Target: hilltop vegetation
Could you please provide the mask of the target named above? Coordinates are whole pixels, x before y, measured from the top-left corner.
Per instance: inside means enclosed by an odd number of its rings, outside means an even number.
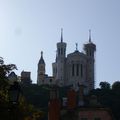
[[[23,95],[19,95],[19,99],[16,99],[14,102],[12,98],[12,101],[9,99],[14,97],[11,97],[11,95],[15,95],[16,96],[14,93],[17,93],[14,91],[13,90],[18,90],[17,89],[15,85],[14,88],[16,89],[13,89],[13,87],[13,86],[10,85],[8,77],[11,72],[13,72],[14,69],[17,69],[16,65],[12,64],[4,64],[4,62],[3,58],[0,57],[0,120],[9,120],[7,119],[16,120],[27,120],[29,118],[32,120],[31,118],[35,119],[39,118],[40,119],[43,117],[44,113],[38,109],[37,109],[31,104],[27,103],[27,101],[26,101],[24,96]],[[12,90],[13,91],[10,91],[10,87],[12,87]],[[9,92],[13,93],[13,94],[9,94]],[[28,91],[30,90],[27,90],[28,94],[29,93]]]
[[[112,108],[111,109],[115,118],[118,119],[120,118],[120,82],[118,81],[116,82],[112,85],[112,89],[110,85],[110,84],[106,83],[108,82],[103,82],[101,87],[101,84],[100,87],[102,88],[99,88],[92,90],[88,96],[95,95],[97,96],[98,100],[99,103],[104,107]],[[47,113],[48,109],[49,93],[50,87],[48,85],[44,85],[40,86],[34,84],[32,85],[26,86],[22,86],[23,93],[28,103],[32,104],[36,107],[39,108]],[[61,99],[67,95],[67,89],[69,88],[65,87],[61,87],[60,89],[59,87],[59,93],[60,99]]]

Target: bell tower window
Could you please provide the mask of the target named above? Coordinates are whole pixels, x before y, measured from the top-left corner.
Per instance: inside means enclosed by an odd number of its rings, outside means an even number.
[[[81,77],[83,77],[83,65],[81,63]]]
[[[77,64],[76,67],[76,75],[79,76],[79,64]]]
[[[58,48],[58,55],[60,55],[60,48]]]

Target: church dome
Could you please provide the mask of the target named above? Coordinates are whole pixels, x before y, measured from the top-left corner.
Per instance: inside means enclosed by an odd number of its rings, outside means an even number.
[[[68,54],[68,57],[75,57],[76,56],[85,57],[85,54],[81,52],[80,52],[77,50],[72,53]]]

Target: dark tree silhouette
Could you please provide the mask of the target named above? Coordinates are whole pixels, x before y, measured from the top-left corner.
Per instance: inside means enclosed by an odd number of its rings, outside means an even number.
[[[110,83],[109,83],[105,81],[104,82],[100,82],[99,86],[100,86],[101,89],[110,89]]]
[[[7,87],[8,80],[8,76],[11,71],[12,73],[12,70],[17,69],[17,68],[15,64],[6,64],[8,65],[4,64],[4,61],[2,57],[0,57],[0,90],[5,90],[6,85]]]
[[[112,89],[115,90],[119,90],[120,92],[120,81],[117,81],[112,84]]]
[[[11,64],[6,64],[8,65],[4,64],[4,61],[2,57],[0,57],[0,119],[5,120],[9,119],[8,118],[9,113],[8,110],[8,87],[9,89],[8,77],[9,73],[13,72],[12,71],[12,70],[17,69],[16,66],[17,65]]]

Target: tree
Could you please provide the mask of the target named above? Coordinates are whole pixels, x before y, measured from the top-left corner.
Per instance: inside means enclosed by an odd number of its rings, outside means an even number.
[[[7,84],[8,86],[8,77],[9,73],[13,71],[14,69],[18,69],[17,68],[15,64],[6,64],[8,65],[4,64],[4,61],[2,57],[0,57],[0,90],[4,90],[5,92],[6,88]]]
[[[2,57],[0,57],[0,119],[5,120],[9,119],[8,118],[9,113],[8,110],[9,103],[8,96],[8,86],[9,88],[8,77],[9,73],[13,71],[11,70],[17,69],[16,66],[17,65],[11,64],[6,64],[8,65],[4,64],[4,61]]]
[[[43,118],[44,116],[44,112],[36,108],[31,104],[28,103],[23,96],[21,96],[19,105],[18,108],[19,113],[18,111],[18,116],[20,120],[37,120],[38,119],[39,120]]]
[[[11,64],[6,65],[5,66],[4,61],[2,57],[0,57],[0,102],[1,104],[6,101],[7,101],[7,89],[9,85],[8,82],[8,76],[11,71],[18,68],[15,66],[17,65]]]
[[[100,82],[99,86],[100,86],[101,89],[110,89],[110,83],[109,83],[105,81],[106,82]]]
[[[13,113],[14,112],[15,112],[18,119],[19,118],[20,120],[24,120],[25,118],[26,117],[31,116],[35,115],[33,116],[37,115],[37,117],[35,117],[41,119],[43,117],[44,113],[41,111],[37,109],[26,101],[25,102],[25,98],[22,96],[20,96],[20,98],[18,106],[16,106],[16,110],[12,105],[10,105],[8,97],[8,89],[10,86],[8,80],[8,76],[14,69],[18,69],[17,68],[15,64],[4,64],[4,61],[2,57],[0,57],[0,120],[8,120],[10,116],[13,116],[14,118]],[[9,108],[9,112],[8,110]],[[10,115],[11,114],[13,115]]]
[[[120,81],[117,81],[112,84],[112,89],[115,90],[120,90]]]

